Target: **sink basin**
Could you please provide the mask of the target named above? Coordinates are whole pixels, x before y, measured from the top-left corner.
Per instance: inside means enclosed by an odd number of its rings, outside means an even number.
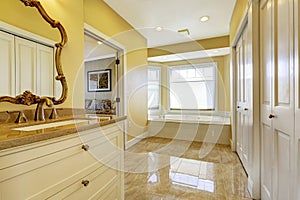
[[[109,116],[102,116],[91,114],[86,114],[86,117],[93,119],[98,119],[100,121],[106,121],[111,119],[113,117]]]
[[[75,120],[71,119],[73,120],[69,120],[63,121],[53,122],[42,124],[32,125],[23,127],[13,128],[10,130],[27,131],[32,131],[42,129],[56,127],[67,125],[80,123],[84,122],[88,122],[92,120],[86,119],[77,119]]]

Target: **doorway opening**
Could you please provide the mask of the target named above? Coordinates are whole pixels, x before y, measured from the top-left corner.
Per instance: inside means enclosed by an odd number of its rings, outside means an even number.
[[[90,30],[85,29],[84,34],[84,56],[85,90],[85,109],[87,113],[108,115],[123,116],[124,114],[124,100],[123,96],[124,86],[123,80],[124,67],[123,60],[124,53],[123,49],[119,47]]]

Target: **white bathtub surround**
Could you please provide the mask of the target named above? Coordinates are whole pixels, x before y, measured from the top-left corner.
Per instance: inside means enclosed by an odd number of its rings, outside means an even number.
[[[149,112],[148,119],[152,121],[171,121],[175,122],[181,121],[188,122],[192,122],[192,123],[196,122],[208,124],[220,124],[229,125],[231,124],[230,119],[230,112],[226,112],[208,111],[170,111],[162,110],[160,111],[153,111]]]
[[[149,128],[148,132],[150,137],[151,136],[183,140],[192,141],[206,142],[211,143],[226,144],[230,144],[231,129],[230,120],[230,115],[225,112],[213,112],[191,113],[184,112],[181,113],[174,111],[168,113],[162,112],[164,114],[156,115],[151,115],[149,118]]]

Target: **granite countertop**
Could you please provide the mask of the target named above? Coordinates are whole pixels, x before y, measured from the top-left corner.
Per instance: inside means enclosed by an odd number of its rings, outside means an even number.
[[[13,123],[4,123],[0,124],[0,150],[15,147],[32,143],[49,139],[71,134],[74,134],[78,132],[95,128],[118,122],[126,119],[126,116],[119,117],[111,116],[105,116],[111,119],[103,121],[103,117],[100,115],[101,118],[97,118],[97,115],[93,115],[85,114],[87,115],[68,116],[60,117],[59,119],[55,119],[51,120],[49,119],[44,122],[29,121],[29,122],[19,124]],[[21,130],[13,130],[14,128],[18,128],[40,124],[55,122],[67,121],[68,120],[75,120],[74,123],[68,124],[66,125],[40,129],[27,131]]]

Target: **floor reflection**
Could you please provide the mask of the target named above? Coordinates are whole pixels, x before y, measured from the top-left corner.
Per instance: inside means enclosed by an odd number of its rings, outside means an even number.
[[[211,192],[213,193],[215,189],[213,180],[206,180],[199,177],[200,175],[200,169],[203,165],[202,170],[203,168],[206,172],[206,169],[208,163],[189,159],[180,158],[179,160],[180,164],[178,165],[171,161],[178,158],[171,156],[170,159],[170,173],[169,175],[171,182],[172,180],[172,184],[175,184],[200,190]]]
[[[190,142],[157,138],[148,138],[131,147],[125,154],[125,200],[137,199],[141,200],[146,199],[198,199],[218,199],[222,200],[231,199],[251,199],[247,191],[247,177],[236,154],[231,151],[229,146],[223,145],[215,145],[209,153],[204,158],[200,153],[206,145],[198,142]]]

